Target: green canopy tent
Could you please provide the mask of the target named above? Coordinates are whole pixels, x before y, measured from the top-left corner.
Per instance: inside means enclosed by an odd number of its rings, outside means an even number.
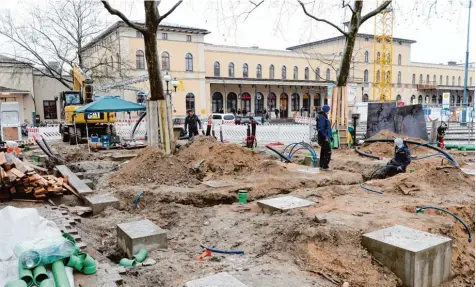
[[[96,113],[124,112],[139,111],[145,111],[146,107],[142,105],[133,102],[127,101],[117,97],[113,96],[106,96],[100,99],[75,110],[74,113],[76,114],[85,113],[83,114]],[[89,140],[88,127],[86,123],[86,135]],[[87,116],[84,117],[87,123]],[[89,143],[88,145],[88,150],[90,150]]]

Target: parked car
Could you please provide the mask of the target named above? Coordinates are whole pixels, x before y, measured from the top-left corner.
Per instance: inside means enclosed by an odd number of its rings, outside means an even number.
[[[235,122],[235,117],[233,114],[229,113],[225,114],[214,113],[208,117],[209,120],[213,120],[212,121],[214,125],[229,124],[234,124]]]
[[[173,125],[176,126],[184,126],[185,122],[185,116],[177,116],[179,117],[174,117],[173,120]]]

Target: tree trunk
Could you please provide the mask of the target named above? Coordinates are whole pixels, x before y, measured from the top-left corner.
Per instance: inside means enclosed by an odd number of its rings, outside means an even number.
[[[340,68],[340,72],[338,76],[337,86],[342,87],[346,85],[350,71],[350,67],[352,62],[352,56],[355,44],[356,37],[360,26],[362,6],[363,6],[363,1],[355,1],[354,8],[355,13],[352,14],[348,35],[346,39],[346,45]]]

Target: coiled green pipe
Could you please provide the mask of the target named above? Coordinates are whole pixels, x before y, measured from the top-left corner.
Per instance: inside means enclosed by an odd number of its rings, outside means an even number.
[[[67,276],[64,264],[62,260],[61,260],[54,262],[52,265],[52,271],[56,287],[71,287]]]

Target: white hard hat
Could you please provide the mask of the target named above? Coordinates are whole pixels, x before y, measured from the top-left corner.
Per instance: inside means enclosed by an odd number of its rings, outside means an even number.
[[[394,141],[395,145],[400,148],[403,147],[403,140],[400,138],[396,138]]]

